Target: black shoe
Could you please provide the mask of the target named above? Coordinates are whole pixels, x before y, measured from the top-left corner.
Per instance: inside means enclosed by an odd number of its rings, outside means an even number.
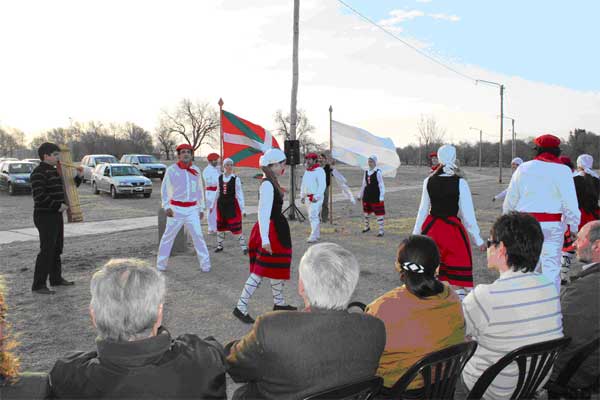
[[[39,294],[54,295],[56,292],[46,287],[43,287],[43,288],[32,290],[32,292]]]
[[[62,280],[57,283],[50,283],[51,286],[70,286],[74,285],[74,283],[73,281],[69,281],[63,278]]]
[[[216,250],[215,248],[215,253],[222,252],[224,250],[223,246],[217,246]]]
[[[274,311],[296,311],[297,309],[298,308],[290,305],[278,306],[280,305],[274,305],[273,310]]]
[[[243,249],[243,254],[246,255],[248,254],[248,249]]]
[[[362,233],[365,233],[370,231],[370,228],[366,228],[362,230]]]
[[[256,321],[248,314],[243,314],[236,306],[233,311],[233,315],[237,318],[242,322],[248,324],[252,324]]]
[[[375,236],[379,237],[383,237],[384,235],[384,233],[382,232],[380,232]]]

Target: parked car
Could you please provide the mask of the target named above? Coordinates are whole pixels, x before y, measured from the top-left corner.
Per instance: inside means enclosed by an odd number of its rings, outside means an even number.
[[[85,155],[80,163],[84,170],[83,175],[83,181],[91,182],[94,169],[100,164],[105,163],[119,163],[115,156],[112,155],[102,154]]]
[[[132,165],[119,163],[104,163],[97,166],[92,175],[91,181],[93,193],[98,195],[101,192],[106,192],[111,194],[112,198],[117,198],[122,195],[126,194],[133,195],[142,194],[146,198],[151,197],[152,189],[152,181],[148,178],[144,177],[138,169]]]
[[[35,164],[27,162],[15,161],[5,161],[0,163],[0,189],[7,190],[10,195],[14,195],[20,192],[25,192],[30,193],[31,191],[30,174],[36,166]]]
[[[143,175],[149,178],[163,178],[165,174],[166,169],[166,165],[159,162],[159,161],[156,157],[152,155],[136,154],[124,154],[119,162],[123,163],[127,163],[131,164],[135,166],[141,171]]]
[[[20,161],[25,162],[30,162],[36,165],[36,166],[40,164],[41,160],[38,158],[26,158],[28,159],[23,159]]]

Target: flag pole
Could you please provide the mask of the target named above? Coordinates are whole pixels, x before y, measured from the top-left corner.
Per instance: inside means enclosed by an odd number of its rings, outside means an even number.
[[[329,111],[330,132],[329,143],[330,150],[329,148],[330,165],[333,161],[333,155],[332,126],[332,113],[333,109],[330,104]],[[333,225],[333,192],[332,188],[333,184],[332,180],[330,178],[330,184],[328,189],[329,191],[329,223]],[[330,167],[331,169],[331,164]],[[331,170],[330,173],[331,175]]]
[[[222,163],[223,157],[223,128],[222,124],[223,116],[223,107],[224,103],[221,97],[218,102],[218,103],[220,110],[219,116],[220,116],[219,122],[220,130],[220,137],[219,141],[220,147],[220,157]]]

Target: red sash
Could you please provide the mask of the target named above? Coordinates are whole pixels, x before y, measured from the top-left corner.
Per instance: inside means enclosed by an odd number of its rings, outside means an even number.
[[[196,205],[197,203],[196,201],[188,202],[179,201],[175,200],[170,200],[170,204],[175,206],[184,207],[192,207]]]
[[[562,218],[562,214],[560,213],[540,213],[530,212],[532,213],[528,213],[535,218],[538,222],[560,222]]]
[[[217,186],[208,186],[204,189],[207,191],[217,191]]]

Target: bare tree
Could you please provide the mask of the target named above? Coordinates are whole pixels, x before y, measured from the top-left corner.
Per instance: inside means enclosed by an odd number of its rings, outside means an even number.
[[[432,115],[426,117],[422,115],[417,125],[418,130],[417,137],[424,147],[426,154],[438,147],[443,143],[446,132],[446,129],[439,126],[434,116]]]
[[[196,150],[203,144],[209,143],[213,144],[218,140],[219,124],[219,116],[217,111],[210,104],[194,102],[188,99],[183,99],[179,104],[174,111],[163,110],[160,120],[160,125],[171,132],[181,136],[189,144]]]
[[[157,131],[155,136],[159,146],[160,152],[164,153],[167,160],[170,160],[170,156],[173,152],[176,145],[176,141],[173,137],[173,132],[164,126],[160,126]]]
[[[296,138],[299,142],[302,154],[312,151],[318,151],[325,147],[321,144],[315,141],[315,139],[310,134],[314,132],[315,128],[308,119],[305,112],[300,108],[297,113]],[[291,124],[291,118],[289,114],[284,116],[281,110],[278,110],[275,114],[274,119],[276,126],[276,132],[285,140],[291,140],[292,137],[290,128]]]

